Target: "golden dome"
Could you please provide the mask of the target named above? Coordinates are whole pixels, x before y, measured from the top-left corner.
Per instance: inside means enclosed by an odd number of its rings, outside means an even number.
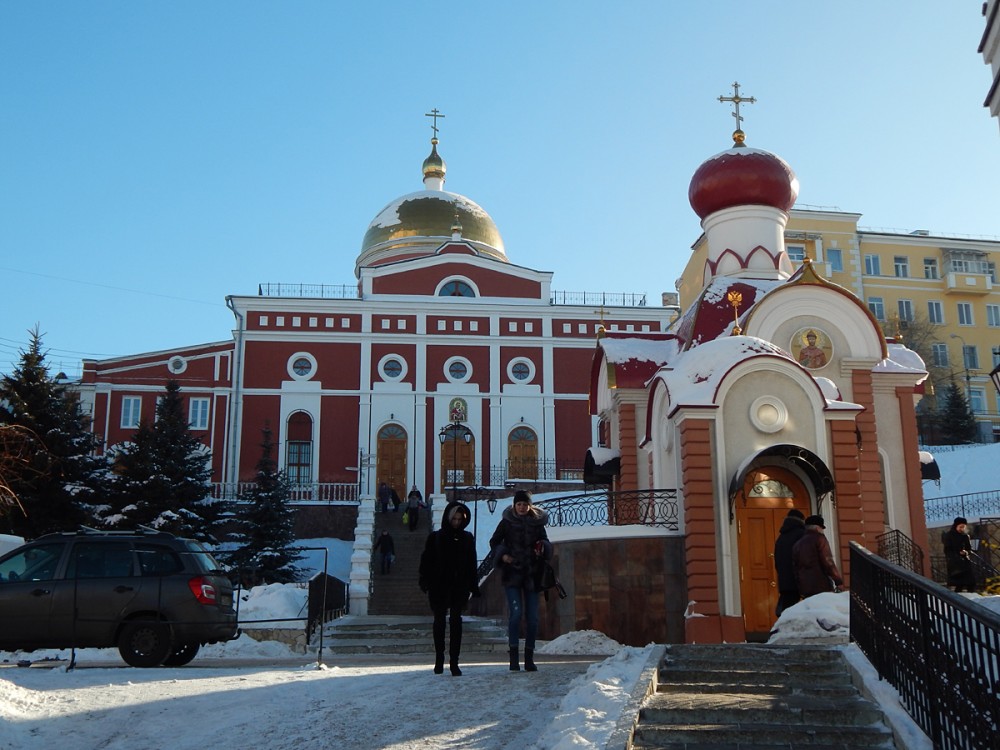
[[[364,266],[371,255],[383,255],[400,248],[426,245],[431,252],[451,237],[456,224],[461,226],[462,240],[470,242],[482,253],[506,261],[502,238],[494,222],[487,212],[473,201],[461,195],[441,190],[422,190],[400,197],[383,208],[371,222],[363,240],[359,264]]]
[[[444,161],[437,152],[436,147],[439,141],[436,137],[431,140],[432,146],[432,152],[424,161],[422,167],[422,171],[425,178],[432,177],[444,179],[446,174],[446,165]]]

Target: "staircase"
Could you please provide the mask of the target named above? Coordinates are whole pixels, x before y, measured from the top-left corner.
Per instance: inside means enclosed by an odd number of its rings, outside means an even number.
[[[381,560],[380,550],[375,551],[372,563],[372,574],[373,586],[368,608],[369,615],[391,615],[426,616],[430,614],[427,596],[420,591],[418,583],[419,563],[429,532],[429,512],[425,509],[421,509],[418,528],[412,532],[402,524],[402,509],[398,512],[375,513],[374,533],[376,541],[384,529],[388,530],[394,541],[396,558],[390,574],[383,575],[379,572]]]
[[[403,616],[371,616],[361,617],[349,616],[330,622],[324,630],[324,650],[336,654],[433,654],[432,617],[428,615],[423,617]],[[493,653],[507,654],[507,630],[491,620],[463,616],[463,630],[462,655]]]
[[[737,644],[729,645],[669,645],[658,673],[658,689],[642,703],[632,745],[635,750],[680,750],[684,748],[710,747],[714,750],[741,750],[755,748],[807,748],[811,750],[859,748],[894,748],[893,735],[884,722],[881,710],[873,703],[863,698],[852,684],[850,670],[842,653],[836,649],[812,646],[769,646],[765,644]]]

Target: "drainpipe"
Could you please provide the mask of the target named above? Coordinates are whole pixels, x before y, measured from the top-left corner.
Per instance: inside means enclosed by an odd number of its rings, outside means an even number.
[[[236,342],[234,351],[232,396],[229,413],[230,417],[230,456],[229,481],[235,485],[238,481],[238,455],[239,433],[239,421],[241,410],[240,398],[242,378],[244,319],[243,315],[236,310],[230,294],[225,297],[227,307],[232,311],[237,320]]]

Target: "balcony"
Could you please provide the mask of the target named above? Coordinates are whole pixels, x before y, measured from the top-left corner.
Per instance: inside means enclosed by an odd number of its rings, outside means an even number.
[[[358,503],[358,485],[354,483],[311,483],[291,485],[289,502],[293,504],[340,503]],[[256,482],[237,482],[233,483],[212,483],[211,497],[216,500],[241,501],[256,487]]]
[[[952,271],[944,275],[946,293],[953,294],[974,294],[983,295],[991,292],[994,284],[991,275],[984,273],[956,272]]]

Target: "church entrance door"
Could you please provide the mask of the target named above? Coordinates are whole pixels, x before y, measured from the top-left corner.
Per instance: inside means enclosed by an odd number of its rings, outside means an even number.
[[[387,482],[389,487],[395,489],[401,499],[405,498],[408,491],[407,480],[407,433],[400,425],[390,424],[385,426],[378,432],[377,443],[377,482]]]
[[[774,613],[778,598],[777,579],[773,556],[774,544],[788,509],[797,508],[808,516],[810,512],[810,496],[803,482],[791,472],[779,467],[766,466],[749,469],[742,490],[742,496],[737,498],[736,514],[741,598],[747,637],[766,635],[776,620]]]

